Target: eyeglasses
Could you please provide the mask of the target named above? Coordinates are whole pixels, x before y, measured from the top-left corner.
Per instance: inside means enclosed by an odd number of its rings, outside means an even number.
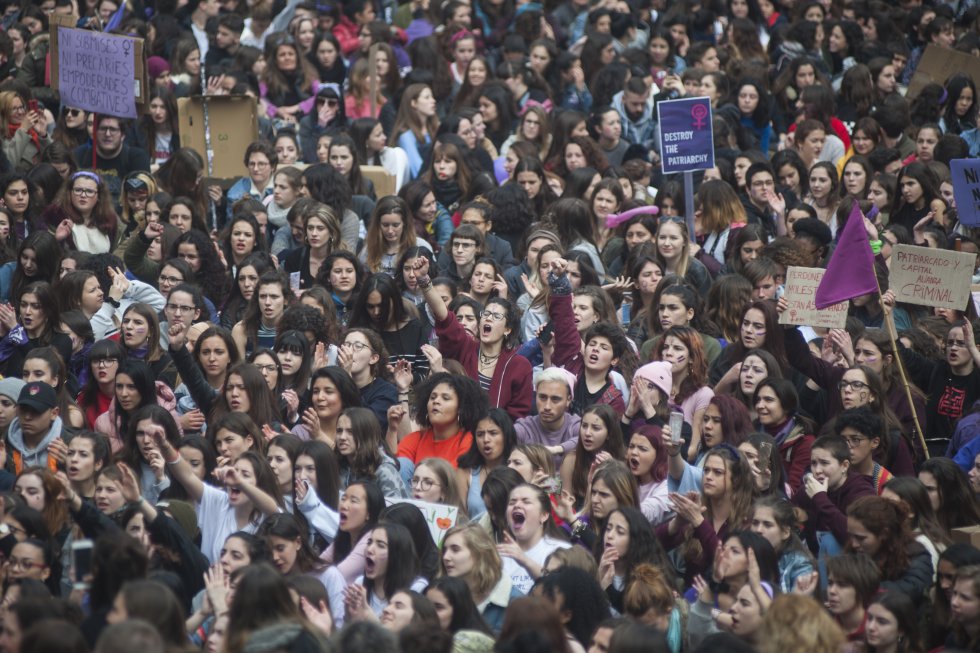
[[[83,197],[92,197],[99,193],[97,189],[77,187],[72,188],[72,193],[78,196]]]
[[[256,364],[255,366],[262,374],[269,373],[274,373],[278,371],[277,366],[273,364],[265,365],[260,365]]]
[[[963,340],[958,340],[953,339],[945,341],[947,348],[967,348],[967,343]]]
[[[465,242],[457,241],[452,243],[452,250],[467,250],[476,247],[476,244],[471,242]]]
[[[92,362],[99,368],[107,368],[112,366],[118,364],[119,360],[116,358],[104,358]]]
[[[852,388],[859,391],[869,388],[868,384],[858,380],[850,381],[843,380],[838,383],[839,390],[843,390]]]
[[[42,569],[48,567],[45,564],[26,559],[9,558],[9,562],[11,569],[21,569],[25,571],[29,571],[35,568]]]
[[[171,303],[166,304],[166,309],[179,314],[190,313],[195,310],[195,306],[182,306]]]
[[[16,106],[11,109],[12,113],[21,113],[26,112],[26,106],[22,104]]]
[[[183,282],[184,279],[173,276],[165,275],[161,275],[157,278],[159,283],[177,284]]]
[[[110,126],[99,126],[97,131],[100,133],[109,134],[114,134],[121,133],[122,130],[118,127]]]
[[[271,165],[268,161],[249,161],[247,165],[248,168],[265,168]]]
[[[436,483],[433,479],[414,477],[411,480],[411,486],[414,488],[418,488],[424,491],[428,491],[434,487],[442,487],[441,484]]]
[[[849,448],[854,448],[860,445],[864,441],[868,440],[871,438],[861,437],[851,437],[843,439]]]
[[[354,341],[342,343],[346,346],[349,346],[359,353],[365,350],[373,351],[369,345],[360,342]]]
[[[485,310],[480,313],[480,317],[486,320],[502,321],[506,318],[506,314],[499,312],[492,311],[488,310]]]

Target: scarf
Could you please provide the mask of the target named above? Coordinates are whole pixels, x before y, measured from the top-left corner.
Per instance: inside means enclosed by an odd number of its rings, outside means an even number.
[[[444,180],[434,178],[432,182],[432,188],[437,201],[451,213],[452,213],[462,197],[462,192],[455,178]]]

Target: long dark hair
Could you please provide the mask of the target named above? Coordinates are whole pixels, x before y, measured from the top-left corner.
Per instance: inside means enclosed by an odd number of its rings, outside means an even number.
[[[53,235],[47,231],[37,231],[30,234],[23,242],[17,251],[17,259],[10,285],[9,301],[16,307],[25,288],[29,283],[41,281],[53,283],[57,280],[62,256],[62,249]],[[34,252],[37,271],[34,276],[27,276],[24,272],[21,262],[27,249]]]
[[[385,598],[390,599],[396,591],[410,589],[413,582],[419,575],[419,561],[411,534],[406,527],[398,523],[389,521],[375,525],[368,534],[369,539],[373,537],[373,533],[379,530],[385,530],[388,540],[388,566],[382,583]],[[364,586],[370,595],[375,594],[374,579],[364,578]]]
[[[146,363],[142,361],[133,359],[121,360],[116,375],[116,383],[119,384],[119,374],[125,374],[130,378],[140,394],[140,403],[133,412],[134,415],[141,407],[157,403],[155,376]],[[129,431],[131,420],[131,413],[123,409],[115,398],[115,427],[120,435]]]
[[[464,630],[481,632],[492,637],[492,631],[474,602],[472,594],[466,582],[458,577],[443,576],[430,583],[426,590],[426,594],[433,590],[438,591],[443,595],[452,608],[452,617],[447,630],[453,634],[459,631]]]
[[[346,489],[345,493],[355,486],[361,486],[366,494],[367,520],[361,533],[361,537],[365,536],[375,527],[385,506],[384,494],[376,482],[357,479],[350,483]],[[351,541],[351,534],[342,530],[338,530],[334,543],[334,552],[333,559],[335,564],[345,559],[357,543]]]

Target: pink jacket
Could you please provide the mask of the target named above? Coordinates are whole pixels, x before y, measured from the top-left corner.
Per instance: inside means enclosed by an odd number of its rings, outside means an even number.
[[[106,434],[109,439],[113,453],[117,452],[124,447],[123,435],[118,432],[117,425],[117,400],[113,398],[107,411],[97,418],[94,425],[94,430]],[[168,385],[161,381],[156,381],[157,404],[168,410],[177,422],[179,432],[183,434],[179,421],[179,415],[176,409],[177,405],[176,397]]]

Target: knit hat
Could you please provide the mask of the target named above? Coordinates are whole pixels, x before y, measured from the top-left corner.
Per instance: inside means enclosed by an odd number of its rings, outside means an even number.
[[[158,56],[150,56],[146,61],[148,76],[151,82],[162,75],[170,72],[171,68],[166,59]]]
[[[550,240],[555,245],[560,247],[561,245],[560,241],[554,232],[544,229],[536,229],[531,232],[525,240],[525,244],[528,245],[535,240],[541,238]]]
[[[12,399],[15,403],[18,399],[21,391],[26,384],[26,382],[19,378],[10,377],[8,378],[0,379],[0,395],[5,396]]]
[[[176,500],[165,500],[159,502],[156,507],[162,509],[166,510],[182,529],[190,540],[195,541],[200,531],[195,510],[190,504],[184,501]]]
[[[643,366],[636,371],[635,378],[643,379],[652,383],[658,387],[666,398],[670,396],[672,389],[672,376],[670,363],[663,361],[655,361]]]

